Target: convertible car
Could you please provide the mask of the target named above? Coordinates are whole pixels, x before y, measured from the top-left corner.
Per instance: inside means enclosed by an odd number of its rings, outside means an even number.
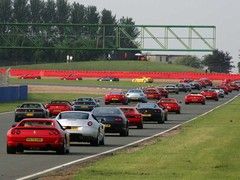
[[[220,100],[219,99],[218,93],[214,90],[208,89],[209,90],[205,90],[201,91],[201,94],[207,99],[212,99],[216,101]]]
[[[44,106],[48,109],[49,113],[49,115],[50,117],[58,115],[60,112],[65,111],[69,111],[73,110],[72,104],[68,101],[62,100],[54,100]]]
[[[15,109],[15,122],[18,122],[25,118],[48,118],[49,116],[49,112],[42,103],[32,102],[25,102],[27,103],[23,103],[22,105]]]
[[[64,76],[59,79],[63,80],[82,80],[82,77],[78,75],[74,74],[71,74]]]
[[[24,150],[40,150],[49,151],[47,150],[55,151],[59,154],[62,154],[69,153],[69,135],[56,120],[52,119],[41,119],[31,118],[29,119],[25,119],[10,128],[7,133],[7,153],[10,154],[14,154],[17,152],[24,152]]]
[[[159,91],[155,88],[146,88],[143,90],[145,95],[146,95],[148,99],[157,99],[157,100],[161,99],[162,96],[161,95]]]
[[[99,106],[99,102],[95,99],[91,97],[84,97],[76,99],[73,103],[73,109],[76,111],[92,111],[94,108]]]
[[[163,107],[167,109],[169,113],[170,112],[175,112],[176,114],[180,114],[181,110],[181,108],[180,103],[176,100],[178,99],[172,98],[164,98],[160,99],[157,103],[160,107]]]
[[[135,107],[131,107],[123,106],[125,107],[120,107],[120,108],[123,112],[128,120],[129,126],[137,126],[138,129],[143,129],[143,119],[141,114],[137,111]]]
[[[19,76],[18,79],[41,79],[41,76],[37,75],[29,74],[24,74],[26,75]]]
[[[107,93],[104,98],[105,104],[116,103],[121,103],[125,105],[129,104],[128,103],[128,99],[123,92],[112,91],[112,92]]]
[[[90,144],[95,146],[100,145],[104,145],[105,129],[104,125],[93,116],[91,112],[75,111],[64,111],[66,112],[61,112],[56,118],[56,119],[66,130],[70,135],[70,142],[89,142]]]
[[[202,95],[202,94],[195,92],[194,92],[187,94],[185,97],[185,104],[196,103],[200,103],[204,105],[205,105],[205,98],[206,100],[205,96]]]
[[[117,107],[95,107],[92,112],[94,116],[95,117],[101,122],[105,125],[105,132],[108,133],[119,133],[121,137],[122,136],[128,136],[129,134],[129,130],[128,121],[123,112]]]
[[[142,114],[143,120],[144,121],[156,121],[158,124],[163,123],[167,120],[167,112],[165,111],[155,103],[149,102],[147,103],[138,103],[136,106],[137,111]]]
[[[98,81],[119,81],[119,78],[115,77],[102,77],[98,79],[96,80]]]
[[[141,77],[143,78],[138,78],[132,79],[132,82],[145,83],[152,83],[153,81],[153,79],[149,77]]]

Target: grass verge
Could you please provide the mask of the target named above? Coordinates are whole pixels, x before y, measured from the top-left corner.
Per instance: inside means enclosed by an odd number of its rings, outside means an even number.
[[[238,179],[240,176],[240,155],[239,151],[240,147],[240,130],[240,113],[239,108],[240,102],[240,98],[237,98],[236,100],[218,109],[183,126],[177,135],[164,137],[158,139],[156,144],[147,146],[140,150],[135,152],[129,151],[118,153],[116,156],[108,157],[89,166],[81,169],[79,173],[75,175],[75,179],[144,179]]]
[[[77,98],[80,97],[99,97],[99,93],[98,95],[88,94],[74,94],[50,93],[29,93],[28,98],[28,100],[24,101],[19,101],[8,103],[1,103],[0,110],[0,112],[5,112],[14,111],[16,107],[20,105],[24,102],[28,102],[26,101],[33,102],[39,102],[46,103],[52,100],[67,100],[72,101]]]
[[[71,70],[101,70],[122,71],[142,71],[159,72],[157,71],[164,72],[185,72],[189,71],[194,72],[200,72],[201,70],[182,65],[170,64],[156,62],[142,61],[126,61],[118,60],[120,61],[113,60],[115,61],[85,61],[81,62],[65,63],[61,63],[41,64],[27,65],[15,66],[11,68],[32,69],[40,69]]]

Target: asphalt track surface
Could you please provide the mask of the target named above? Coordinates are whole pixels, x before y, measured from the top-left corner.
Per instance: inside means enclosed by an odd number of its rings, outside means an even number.
[[[236,96],[239,92],[234,91],[222,99],[222,97],[219,101],[207,100],[206,105],[196,104],[184,105],[186,104],[182,103],[182,109],[181,114],[169,113],[168,117],[168,121],[164,124],[148,123],[144,124],[144,129],[139,129],[131,128],[128,137],[121,137],[116,134],[106,134],[104,146],[93,147],[87,144],[83,144],[75,146],[71,146],[70,150],[70,154],[66,155],[56,155],[55,152],[44,152],[26,151],[22,154],[7,155],[6,150],[6,135],[7,131],[11,126],[14,122],[14,112],[0,114],[0,179],[6,180],[19,178],[33,174],[50,168],[82,158],[103,152],[112,149],[119,147],[164,131],[193,118],[208,111],[213,108],[220,105]],[[170,97],[174,97],[183,102],[183,100],[185,93],[180,93],[179,95],[171,94]],[[131,102],[130,106],[134,106],[136,104]]]

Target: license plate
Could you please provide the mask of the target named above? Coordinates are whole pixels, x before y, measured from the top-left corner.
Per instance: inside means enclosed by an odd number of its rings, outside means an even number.
[[[88,108],[88,106],[86,105],[82,105],[81,108]]]
[[[26,138],[26,142],[43,142],[43,138]]]
[[[205,97],[210,98],[212,96],[207,96]]]
[[[71,130],[76,131],[80,129],[77,127],[71,127]]]
[[[151,114],[142,114],[143,117],[151,117]]]
[[[27,113],[26,116],[33,116],[33,113]]]
[[[112,100],[119,100],[116,98],[112,98]]]
[[[111,128],[111,124],[105,124],[105,127],[109,128],[110,126]]]

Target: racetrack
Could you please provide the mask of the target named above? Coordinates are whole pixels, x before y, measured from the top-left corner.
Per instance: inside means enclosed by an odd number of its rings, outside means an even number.
[[[168,120],[165,124],[158,124],[152,123],[144,124],[144,129],[130,129],[130,137],[120,137],[117,135],[107,135],[105,140],[106,146],[93,147],[87,144],[86,145],[72,146],[70,150],[72,152],[68,155],[57,155],[53,152],[28,152],[23,154],[9,155],[6,152],[6,133],[9,128],[14,122],[14,113],[8,113],[0,114],[0,124],[1,122],[0,131],[0,173],[0,179],[14,179],[18,178],[39,172],[71,161],[92,155],[125,145],[132,142],[139,140],[143,138],[148,137],[191,119],[229,100],[239,93],[235,91],[228,95],[223,99],[220,99],[218,102],[214,101],[207,101],[206,105],[202,105],[198,104],[188,105],[182,104],[182,114],[173,114],[169,113]],[[175,97],[179,100],[183,101],[185,93],[181,93],[178,95],[172,94],[169,96]],[[135,105],[132,102],[131,105]]]

